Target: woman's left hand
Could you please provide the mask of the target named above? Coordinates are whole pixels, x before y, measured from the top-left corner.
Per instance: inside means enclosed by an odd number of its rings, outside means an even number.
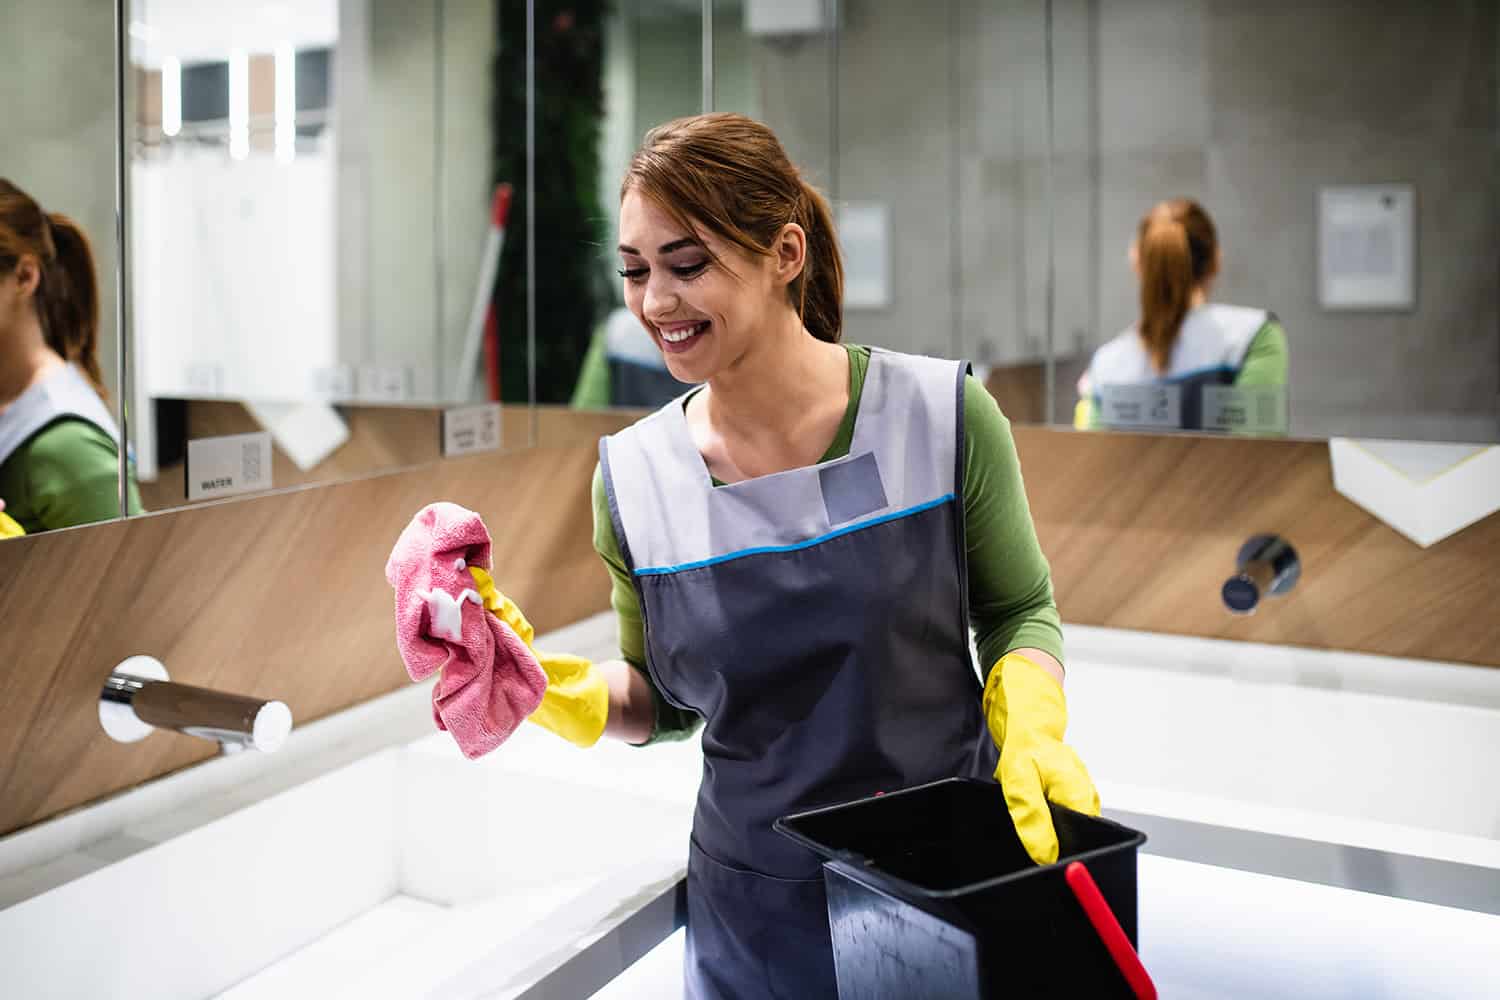
[[[1063,740],[1066,723],[1066,705],[1061,686],[1053,676],[1026,656],[1013,652],[1004,656],[991,672],[984,691],[983,708],[992,735],[1001,753],[996,774],[1021,841],[1031,858],[1039,864],[1055,863],[1060,849],[1048,806],[1049,801],[1088,815],[1099,815],[1099,796],[1079,756]]]

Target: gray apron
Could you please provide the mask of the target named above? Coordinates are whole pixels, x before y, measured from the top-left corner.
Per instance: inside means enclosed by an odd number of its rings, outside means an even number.
[[[824,888],[816,856],[771,829],[779,816],[958,775],[991,777],[998,759],[981,710],[981,687],[969,653],[963,525],[963,382],[967,365],[874,350],[848,457],[716,488],[691,438],[681,399],[601,443],[601,463],[615,531],[642,602],[649,674],[667,699],[704,717],[704,763],[688,863],[686,993],[696,1000],[837,996]]]
[[[41,382],[30,387],[9,406],[0,418],[0,464],[4,462],[37,433],[56,421],[66,418],[81,419],[98,427],[112,438],[118,448],[120,434],[110,412],[85,376],[73,364],[68,364]]]

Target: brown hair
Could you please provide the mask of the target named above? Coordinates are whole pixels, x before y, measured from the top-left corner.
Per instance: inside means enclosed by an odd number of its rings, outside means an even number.
[[[1140,222],[1137,235],[1137,262],[1140,280],[1140,317],[1138,329],[1156,370],[1164,374],[1170,363],[1171,353],[1194,291],[1216,273],[1218,244],[1214,224],[1204,209],[1192,199],[1174,199],[1158,203]]]
[[[820,340],[837,343],[842,335],[843,268],[829,205],[820,193],[804,180],[769,127],[739,114],[713,113],[674,120],[650,130],[631,161],[620,189],[621,200],[633,188],[657,202],[689,233],[698,226],[754,255],[772,255],[775,241],[785,224],[796,223],[807,233],[807,254],[801,274],[788,286],[789,298],[809,332]]]
[[[60,213],[45,214],[35,200],[5,178],[0,178],[0,276],[10,275],[24,254],[35,256],[40,263],[41,276],[34,301],[46,344],[65,360],[79,365],[101,397],[107,397],[98,360],[99,297],[91,246],[80,226]]]

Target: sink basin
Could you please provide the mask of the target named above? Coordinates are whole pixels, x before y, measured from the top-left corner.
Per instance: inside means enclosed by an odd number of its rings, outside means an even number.
[[[278,755],[240,755],[215,760],[0,842],[0,960],[7,996],[150,997],[426,996],[478,965],[498,994],[527,984],[648,883],[673,884],[681,875],[701,758],[694,742],[642,749],[608,744],[583,752],[535,726],[525,726],[503,747],[479,761],[466,761],[445,733],[432,733],[426,684],[401,691],[299,729]],[[54,846],[72,836],[84,843],[41,864],[24,865],[26,853],[44,840]],[[125,816],[101,839],[73,830],[112,810]],[[154,798],[157,806],[128,815],[134,801]]]

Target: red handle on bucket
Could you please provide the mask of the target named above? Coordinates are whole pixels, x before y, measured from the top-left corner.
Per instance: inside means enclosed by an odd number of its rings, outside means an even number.
[[[1157,994],[1154,984],[1129,940],[1086,867],[1080,862],[1074,861],[1065,868],[1065,878],[1087,917],[1138,1000],[1156,1000]]]

